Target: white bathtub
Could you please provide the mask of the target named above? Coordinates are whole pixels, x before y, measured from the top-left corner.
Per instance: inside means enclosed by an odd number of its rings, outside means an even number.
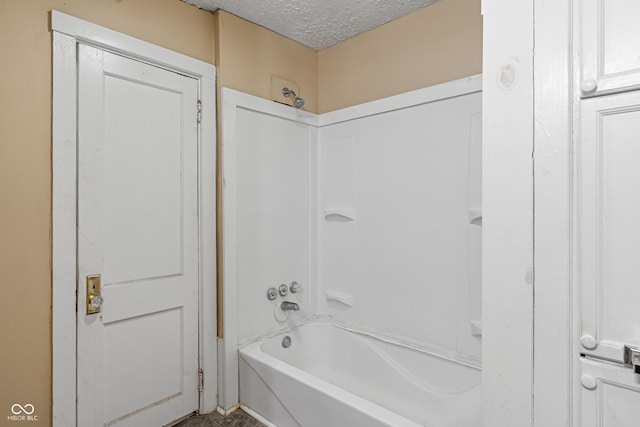
[[[349,331],[328,323],[318,322],[306,324],[289,332],[250,344],[240,350],[240,402],[278,427],[418,427],[481,427],[481,373],[478,369],[433,356],[426,353]],[[282,343],[284,336],[292,338],[290,348],[283,348]]]

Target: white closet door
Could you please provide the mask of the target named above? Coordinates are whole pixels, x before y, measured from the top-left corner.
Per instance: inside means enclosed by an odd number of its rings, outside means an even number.
[[[77,384],[78,426],[161,426],[198,409],[198,287],[197,144],[197,80],[91,47],[79,45],[78,212],[78,340]],[[100,274],[103,301],[100,313],[88,315],[86,277]]]
[[[640,347],[640,283],[640,192],[640,92],[630,92],[624,94],[605,96],[582,101],[581,138],[578,148],[577,183],[578,192],[577,233],[578,288],[581,301],[581,320],[580,353],[584,355],[581,361],[582,426],[623,426],[640,425],[640,381],[632,368],[625,366],[624,345]]]

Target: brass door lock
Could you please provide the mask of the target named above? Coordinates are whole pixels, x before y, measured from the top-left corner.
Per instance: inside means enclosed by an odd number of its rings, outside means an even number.
[[[100,273],[96,275],[91,275],[86,277],[86,315],[100,313],[103,300],[101,293],[101,278]]]

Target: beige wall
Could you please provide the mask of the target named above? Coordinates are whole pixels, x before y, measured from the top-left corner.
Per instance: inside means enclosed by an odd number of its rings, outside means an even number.
[[[322,113],[480,73],[482,62],[482,18],[480,12],[480,0],[443,0],[438,3],[321,51],[318,56],[318,88],[319,98],[318,111]]]
[[[0,51],[3,57],[0,84],[0,266],[0,420],[4,420],[12,403],[33,403],[39,416],[38,425],[50,425],[51,395],[51,222],[51,34],[48,29],[49,11],[55,9],[211,63],[217,63],[219,84],[270,99],[271,76],[275,75],[297,83],[306,102],[304,109],[313,112],[324,112],[481,72],[481,35],[480,0],[447,0],[328,49],[317,52],[225,12],[211,14],[176,0],[0,0]]]
[[[481,0],[442,0],[431,6],[318,52],[224,11],[217,11],[216,58],[219,86],[229,87],[267,99],[271,98],[271,76],[275,75],[297,83],[300,87],[300,94],[306,101],[304,110],[322,113],[480,73],[482,61],[482,18],[480,12]]]
[[[216,12],[218,25],[216,35],[218,66],[218,86],[228,87],[271,100],[271,76],[275,75],[298,84],[300,89],[299,95],[305,99],[304,110],[317,112],[318,99],[317,64],[317,52],[300,44],[250,22],[223,11]]]
[[[482,18],[480,12],[481,0],[442,0],[431,6],[318,52],[224,11],[216,12],[216,60],[219,86],[229,87],[267,99],[271,98],[271,76],[275,75],[297,83],[300,87],[300,94],[306,101],[304,109],[313,112],[326,112],[480,73],[482,61]]]
[[[51,421],[51,248],[50,243],[51,221],[51,34],[49,30],[49,10],[55,9],[212,63],[214,55],[214,18],[212,14],[175,0],[0,0],[0,51],[2,55],[2,69],[0,83],[0,368],[0,425],[4,425],[12,403],[33,403],[40,420],[29,425],[49,425]]]

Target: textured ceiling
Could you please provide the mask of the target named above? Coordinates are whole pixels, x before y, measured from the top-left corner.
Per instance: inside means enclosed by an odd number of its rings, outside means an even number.
[[[207,10],[214,11],[221,9],[264,27],[316,50],[320,50],[420,9],[438,1],[436,0],[182,0]]]

